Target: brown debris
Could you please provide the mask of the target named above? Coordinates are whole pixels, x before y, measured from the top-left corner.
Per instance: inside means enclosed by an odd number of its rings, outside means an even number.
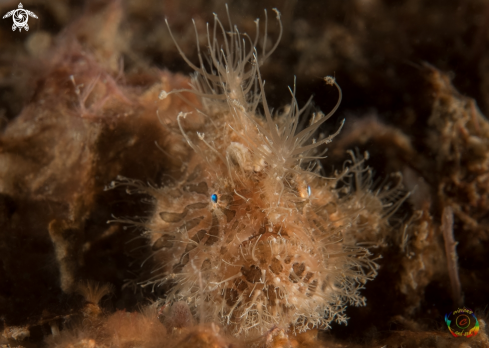
[[[17,341],[21,341],[29,337],[30,336],[30,332],[28,327],[11,326],[9,327],[5,327],[2,334],[3,337],[8,339],[12,339]]]
[[[399,285],[399,289],[406,297],[405,314],[412,315],[417,311],[421,302],[424,298],[426,288],[433,279],[437,279],[443,276],[446,272],[446,268],[443,257],[444,256],[441,242],[437,237],[437,232],[436,225],[430,216],[428,210],[422,211],[415,211],[410,221],[405,224],[400,242],[400,248],[403,256],[401,263],[402,270]]]
[[[443,208],[441,228],[443,235],[445,243],[445,250],[447,262],[447,266],[451,284],[453,302],[460,307],[463,305],[463,298],[458,268],[458,259],[456,251],[456,246],[457,244],[454,239],[453,232],[453,212],[450,206]]]
[[[440,202],[452,207],[456,217],[462,221],[465,229],[477,233],[472,239],[475,243],[479,239],[488,240],[489,225],[483,222],[483,218],[489,209],[489,122],[479,111],[473,99],[461,95],[453,86],[448,76],[433,68],[429,68],[429,80],[433,87],[434,95],[433,110],[428,123],[431,127],[430,143],[433,151],[436,155],[436,166],[438,173],[438,194]]]
[[[59,265],[60,279],[60,287],[65,293],[69,293],[73,291],[74,286],[76,279],[76,275],[78,268],[82,263],[84,259],[81,259],[81,249],[77,240],[80,235],[80,231],[72,227],[70,222],[65,220],[52,220],[48,227],[49,233],[55,248],[56,258]]]

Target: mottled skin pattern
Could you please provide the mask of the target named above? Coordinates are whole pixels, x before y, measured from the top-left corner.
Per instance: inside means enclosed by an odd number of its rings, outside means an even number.
[[[328,137],[318,133],[318,128],[337,109],[342,92],[332,78],[326,78],[326,82],[337,87],[340,95],[337,105],[328,116],[321,113],[313,114],[308,127],[301,127],[299,119],[302,113],[295,101],[280,114],[271,115],[264,94],[264,86],[257,67],[274,51],[259,56],[255,48],[245,51],[248,38],[239,34],[236,28],[227,33],[222,29],[224,44],[218,44],[215,31],[208,41],[210,66],[195,66],[184,56],[185,60],[196,70],[192,90],[164,91],[159,98],[166,98],[171,92],[183,97],[191,92],[201,99],[201,106],[192,114],[180,114],[178,118],[182,140],[194,150],[186,165],[187,169],[183,179],[173,187],[138,187],[144,192],[154,197],[154,214],[142,225],[151,244],[155,266],[150,278],[143,280],[145,286],[169,286],[166,302],[186,301],[199,321],[219,323],[235,335],[259,335],[275,327],[300,331],[318,327],[327,327],[332,320],[346,322],[344,312],[346,305],[365,305],[365,298],[358,293],[366,281],[375,278],[377,266],[366,248],[357,245],[358,241],[377,243],[388,228],[387,217],[395,206],[385,209],[386,203],[396,199],[398,188],[372,193],[370,173],[363,165],[364,160],[352,154],[341,172],[325,179],[320,173],[318,149],[331,141],[338,132]],[[186,127],[191,117],[203,126],[196,132]],[[257,104],[262,104],[265,115],[258,115]],[[223,28],[216,16],[215,28]]]

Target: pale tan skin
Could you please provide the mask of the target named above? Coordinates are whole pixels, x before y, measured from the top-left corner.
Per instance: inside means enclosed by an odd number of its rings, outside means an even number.
[[[365,298],[358,293],[366,281],[375,278],[377,265],[371,259],[368,249],[355,245],[360,241],[379,242],[381,232],[388,227],[385,202],[395,198],[397,188],[382,194],[370,191],[370,172],[365,169],[362,159],[351,154],[352,159],[341,172],[327,178],[320,176],[317,164],[320,145],[329,143],[339,131],[328,137],[315,135],[319,127],[337,108],[341,99],[341,91],[332,77],[325,78],[326,83],[337,87],[340,94],[337,106],[327,115],[315,113],[308,127],[299,130],[299,118],[304,110],[299,110],[294,99],[283,114],[271,116],[264,94],[264,87],[258,68],[274,49],[260,56],[254,48],[244,52],[243,39],[249,48],[251,40],[232,29],[231,34],[224,34],[226,41],[219,44],[211,29],[208,44],[213,67],[196,66],[183,56],[199,75],[193,78],[193,90],[163,91],[160,98],[176,93],[184,97],[190,92],[201,98],[201,106],[192,114],[179,114],[178,119],[183,141],[193,149],[194,153],[186,164],[188,173],[176,186],[159,188],[135,186],[155,198],[154,214],[143,225],[151,245],[156,265],[151,277],[142,283],[146,286],[171,285],[165,302],[186,301],[200,322],[220,323],[227,331],[237,335],[260,335],[275,327],[300,331],[327,326],[332,320],[346,322],[345,305],[365,305]],[[188,130],[185,126],[191,116],[202,124],[197,132]],[[261,102],[266,116],[257,115],[256,106]],[[216,16],[215,25],[219,31],[222,26]],[[278,24],[282,25],[277,11]]]

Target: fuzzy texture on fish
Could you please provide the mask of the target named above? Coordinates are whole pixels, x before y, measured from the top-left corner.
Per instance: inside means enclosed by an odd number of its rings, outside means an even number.
[[[364,306],[367,300],[359,293],[365,283],[376,276],[378,267],[367,246],[378,245],[389,229],[388,219],[402,201],[404,193],[398,185],[373,189],[371,172],[364,164],[366,157],[351,152],[342,170],[326,177],[320,163],[325,145],[331,142],[343,125],[332,135],[326,136],[319,129],[337,109],[341,100],[341,89],[332,77],[325,78],[326,84],[336,87],[339,93],[337,104],[327,115],[318,112],[306,117],[307,107],[299,108],[293,91],[291,104],[274,114],[268,106],[259,67],[277,47],[280,37],[274,45],[267,45],[266,22],[261,53],[257,48],[260,24],[256,22],[256,39],[240,33],[229,18],[230,27],[227,31],[216,16],[213,27],[207,27],[207,55],[198,50],[199,65],[195,65],[185,56],[172,36],[183,58],[194,70],[191,89],[161,91],[160,100],[174,94],[188,101],[196,96],[200,102],[192,113],[180,113],[177,119],[183,142],[194,151],[185,163],[185,174],[175,184],[153,187],[121,177],[113,186],[127,185],[130,192],[148,193],[153,199],[152,215],[138,224],[151,246],[154,268],[150,275],[141,281],[142,286],[167,286],[166,300],[168,304],[185,301],[199,322],[218,323],[232,334],[250,336],[262,335],[275,327],[301,332],[314,328],[327,328],[332,321],[346,322],[346,305]],[[275,10],[281,37],[282,29],[279,12]]]

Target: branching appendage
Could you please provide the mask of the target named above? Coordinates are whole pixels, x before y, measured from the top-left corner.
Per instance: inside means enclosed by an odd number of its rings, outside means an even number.
[[[277,47],[278,40],[267,52],[265,31],[264,50],[258,54],[259,24],[256,20],[256,36],[254,41],[231,24],[227,31],[215,16],[213,29],[207,28],[208,56],[204,57],[198,48],[199,65],[188,59],[169,32],[183,58],[195,71],[190,90],[163,91],[159,98],[166,98],[171,92],[184,98],[184,93],[192,93],[199,98],[206,121],[197,129],[184,126],[185,113],[180,113],[177,120],[184,141],[195,151],[187,162],[185,178],[174,187],[151,187],[145,190],[140,183],[122,179],[130,193],[144,192],[153,196],[154,209],[142,228],[150,243],[151,255],[142,262],[154,263],[154,269],[139,285],[154,287],[166,286],[165,301],[167,305],[185,301],[201,323],[220,323],[227,332],[242,336],[260,336],[273,328],[301,332],[315,328],[328,328],[332,321],[346,323],[345,307],[349,305],[364,306],[367,300],[360,294],[365,284],[376,276],[378,266],[365,245],[376,245],[380,232],[386,230],[387,221],[399,200],[399,187],[372,189],[371,171],[364,164],[364,158],[350,153],[352,158],[341,172],[326,178],[319,170],[325,147],[338,135],[344,123],[331,135],[320,134],[320,127],[337,111],[342,99],[342,92],[334,77],[325,77],[325,83],[338,89],[338,99],[334,108],[327,115],[319,112],[307,117],[308,104],[302,108],[298,107],[295,88],[290,89],[291,103],[283,112],[273,113],[268,105],[259,66]],[[276,11],[280,29],[279,40],[283,29],[278,11]]]

